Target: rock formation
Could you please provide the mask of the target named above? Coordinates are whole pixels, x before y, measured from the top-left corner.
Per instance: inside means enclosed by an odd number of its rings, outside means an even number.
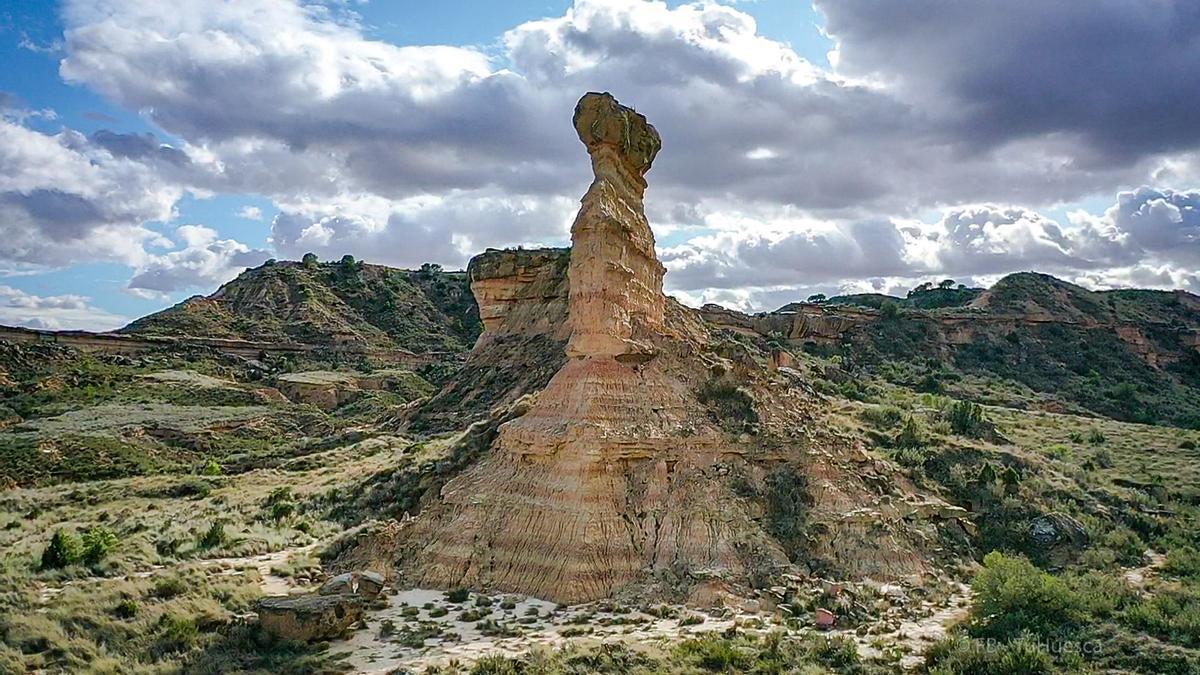
[[[702,601],[810,564],[848,573],[894,577],[924,570],[925,560],[910,537],[912,510],[904,508],[906,483],[845,440],[819,432],[813,418],[813,397],[789,368],[772,369],[736,341],[713,335],[698,315],[662,295],[663,271],[643,209],[644,177],[660,147],[659,135],[645,118],[605,93],[582,97],[574,114],[575,129],[590,154],[595,175],[573,226],[569,269],[566,359],[526,413],[499,426],[491,452],[423,500],[421,513],[397,533],[399,565],[409,584],[447,588],[460,586],[525,593],[561,602],[580,602],[623,593]],[[543,276],[547,265],[489,253],[490,263],[472,264],[472,279],[486,329],[471,357],[478,362],[510,340],[546,334],[535,316],[538,296],[549,309],[562,297]],[[545,293],[521,289],[521,268]],[[828,541],[813,541],[810,530],[829,533]],[[480,378],[469,359],[466,379]],[[442,392],[464,390],[453,381]]]

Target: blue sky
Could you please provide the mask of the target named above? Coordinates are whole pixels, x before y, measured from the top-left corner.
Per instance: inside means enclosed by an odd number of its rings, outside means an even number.
[[[1160,28],[1197,19],[1163,3],[1127,3],[1089,16],[1089,28],[1131,36],[1100,51],[1070,2],[959,3],[953,12],[925,0],[880,9],[869,2],[654,2],[634,0],[555,2],[376,2],[301,6],[290,0],[157,5],[116,0],[16,1],[0,9],[0,101],[9,155],[0,154],[0,240],[0,324],[106,329],[214,287],[267,257],[294,258],[306,251],[406,266],[429,260],[457,267],[484,246],[562,244],[587,170],[566,124],[572,100],[588,88],[604,88],[648,114],[665,138],[647,204],[673,293],[688,303],[715,301],[747,309],[770,308],[815,291],[900,290],[937,275],[984,284],[1007,272],[1038,268],[1093,287],[1134,285],[1199,289],[1200,241],[1196,159],[1200,143],[1191,120],[1200,85],[1184,54],[1195,53],[1194,36]]]

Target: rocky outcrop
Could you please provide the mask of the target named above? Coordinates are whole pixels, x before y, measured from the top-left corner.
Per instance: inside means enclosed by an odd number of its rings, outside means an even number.
[[[570,259],[570,250],[562,247],[530,250],[489,250],[473,258],[468,267],[468,274],[484,328],[477,350],[501,336],[514,335],[554,334],[565,340],[569,333],[564,319],[567,309],[567,269]]]
[[[411,399],[430,394],[430,385],[411,371],[385,370],[368,373],[359,373],[339,371],[309,371],[282,374],[276,377],[276,388],[288,399],[296,403],[311,404],[327,412],[358,399],[366,391],[390,391],[401,394],[406,398]]]
[[[800,375],[781,362],[774,371],[738,343],[721,342],[697,315],[662,295],[662,267],[654,256],[653,237],[643,211],[644,176],[660,146],[657,133],[644,118],[606,94],[587,94],[576,109],[574,124],[592,159],[595,177],[572,227],[565,359],[525,414],[501,425],[490,453],[424,500],[420,514],[397,533],[402,574],[413,584],[445,588],[462,586],[525,593],[569,604],[619,594],[707,601],[812,560],[843,573],[891,578],[924,570],[920,539],[937,540],[898,513],[867,522],[843,516],[888,492],[910,487],[886,465],[862,467],[849,457],[847,441],[822,434],[813,423],[813,398],[789,379]],[[515,316],[537,302],[553,306],[546,293],[519,289],[511,280],[522,275],[533,284],[543,279],[538,270],[498,257],[477,267],[487,329],[471,359],[480,360],[533,323]]]
[[[569,249],[521,249],[517,250],[490,250],[473,258],[467,269],[485,327],[463,366],[432,398],[413,413],[408,423],[409,430],[419,432],[456,431],[487,418],[493,411],[504,408],[526,395],[541,391],[565,361],[565,344],[571,332],[567,321]]]

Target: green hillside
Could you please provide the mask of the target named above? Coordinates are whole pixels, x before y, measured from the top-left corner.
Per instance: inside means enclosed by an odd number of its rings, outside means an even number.
[[[270,262],[246,271],[207,297],[195,296],[167,309],[136,320],[120,331],[140,335],[217,337],[266,342],[296,342],[320,345],[350,343],[378,349],[405,349],[416,352],[439,351],[462,351],[470,348],[480,331],[479,315],[464,272],[444,272],[437,265],[427,265],[415,271],[361,263],[347,257],[341,261],[322,263],[310,258],[303,262]]]

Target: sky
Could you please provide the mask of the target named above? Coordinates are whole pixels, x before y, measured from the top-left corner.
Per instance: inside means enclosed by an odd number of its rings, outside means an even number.
[[[406,267],[431,262],[458,269],[485,247],[564,245],[591,168],[569,122],[574,103],[586,91],[608,91],[645,114],[664,139],[645,200],[670,293],[690,305],[714,302],[745,310],[768,310],[815,293],[903,292],[928,279],[987,285],[1009,272],[1037,270],[1091,287],[1200,288],[1200,5],[1191,0],[909,0],[782,0],[674,2],[639,0],[381,2],[265,0],[189,3],[142,0],[6,0],[0,14],[0,324],[46,328],[107,330],[217,286],[267,259],[297,259],[306,253]]]

